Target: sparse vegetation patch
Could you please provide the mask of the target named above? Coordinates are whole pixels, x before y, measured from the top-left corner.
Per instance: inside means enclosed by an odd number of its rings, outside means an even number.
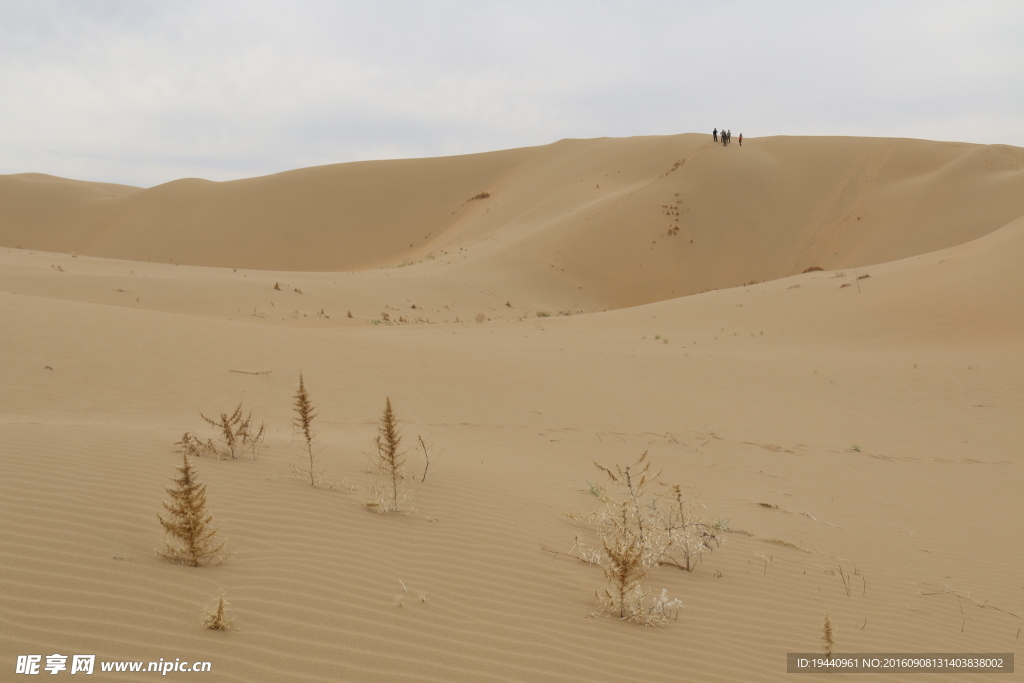
[[[183,454],[198,457],[205,455],[214,455],[218,452],[212,440],[208,439],[204,442],[191,431],[186,431],[183,435],[181,440],[173,444],[179,446]]]
[[[215,450],[219,457],[222,453],[236,460],[247,449],[252,453],[254,460],[258,458],[260,448],[264,443],[265,425],[261,422],[258,430],[253,427],[251,411],[243,417],[242,403],[239,403],[234,412],[229,415],[223,411],[217,419],[212,419],[200,413],[202,419],[220,430],[220,440],[224,447],[221,451]],[[206,442],[212,446],[211,441]]]
[[[650,626],[660,626],[677,617],[682,606],[681,600],[669,598],[666,590],[649,602],[643,582],[655,567],[665,564],[692,572],[702,554],[719,546],[723,541],[720,526],[705,523],[695,512],[701,505],[699,501],[685,496],[680,485],[665,485],[660,479],[660,473],[652,473],[646,451],[635,463],[626,467],[615,466],[611,468],[594,463],[606,476],[608,483],[604,489],[590,484],[590,492],[601,499],[601,508],[583,517],[569,516],[589,523],[600,542],[600,546],[589,546],[577,535],[573,552],[577,558],[602,567],[607,585],[594,592],[603,613]]]

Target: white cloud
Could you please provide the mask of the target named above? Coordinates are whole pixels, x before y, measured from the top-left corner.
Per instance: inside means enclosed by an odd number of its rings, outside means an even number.
[[[0,173],[35,172],[147,186],[189,175],[219,180],[269,173],[306,165],[374,158],[444,155],[547,143],[560,138],[700,132],[723,125],[746,135],[825,134],[924,137],[1024,145],[1024,51],[1019,48],[1024,9],[1020,3],[715,2],[303,2],[237,1],[160,3],[41,0],[0,4]]]

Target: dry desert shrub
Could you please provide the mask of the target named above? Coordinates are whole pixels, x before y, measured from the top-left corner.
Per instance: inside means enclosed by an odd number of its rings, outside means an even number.
[[[233,459],[237,459],[247,448],[251,453],[254,459],[258,459],[259,451],[264,442],[265,426],[261,421],[258,431],[252,427],[252,412],[243,417],[242,403],[239,403],[235,410],[230,416],[224,412],[220,413],[219,419],[211,419],[200,412],[201,419],[220,430],[220,441],[224,446],[223,453]],[[222,451],[217,451],[219,456]]]
[[[227,618],[226,613],[226,608],[228,604],[224,599],[225,593],[221,592],[215,607],[211,609],[207,609],[203,622],[205,628],[213,630],[229,630],[232,620]]]
[[[205,566],[212,561],[222,559],[220,552],[225,544],[215,539],[219,527],[213,527],[212,515],[206,509],[206,485],[197,481],[198,470],[187,455],[183,453],[183,464],[177,468],[181,476],[172,479],[175,487],[165,487],[172,501],[162,503],[168,514],[167,520],[158,513],[158,519],[171,541],[164,541],[164,547],[157,550],[157,554],[169,561],[195,567]]]
[[[305,387],[302,373],[300,372],[299,386],[294,397],[295,401],[293,406],[295,413],[292,423],[293,427],[299,432],[304,444],[304,455],[300,458],[305,461],[308,457],[308,466],[304,464],[293,463],[293,470],[296,475],[306,476],[310,478],[311,485],[317,486],[325,471],[318,468],[317,457],[319,453],[317,449],[318,439],[316,433],[312,427],[312,423],[317,414]]]
[[[590,524],[600,542],[600,546],[590,546],[581,541],[578,534],[574,550],[579,558],[602,567],[607,585],[595,592],[604,614],[617,614],[620,618],[651,626],[660,626],[677,617],[683,604],[677,599],[670,600],[665,589],[649,603],[642,581],[658,565],[669,565],[692,572],[703,553],[711,551],[722,543],[719,529],[703,522],[695,511],[702,506],[696,499],[687,498],[679,484],[669,486],[660,481],[660,473],[653,473],[645,451],[631,466],[610,468],[594,463],[610,481],[605,488],[590,487],[602,501],[600,508],[582,519]]]
[[[174,446],[179,446],[183,454],[198,457],[208,454],[213,455],[217,453],[216,447],[210,439],[203,441],[191,431],[186,431],[179,442],[175,442]]]
[[[832,657],[834,647],[836,644],[834,627],[831,622],[828,612],[826,610],[822,633],[823,649],[827,657],[831,659]]]
[[[375,496],[375,500],[366,504],[381,513],[400,511],[400,504],[411,497],[411,492],[403,489],[401,485],[409,478],[405,466],[407,453],[399,450],[402,437],[398,430],[397,421],[388,396],[374,442],[378,453],[370,460],[379,477],[371,489]]]

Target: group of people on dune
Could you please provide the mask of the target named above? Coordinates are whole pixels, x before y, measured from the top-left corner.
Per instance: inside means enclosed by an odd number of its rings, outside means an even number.
[[[718,142],[720,136],[723,147],[731,142],[731,130],[728,131],[723,128],[720,133],[717,128],[713,130],[713,141]],[[742,146],[743,135],[740,132],[738,139],[740,146]]]

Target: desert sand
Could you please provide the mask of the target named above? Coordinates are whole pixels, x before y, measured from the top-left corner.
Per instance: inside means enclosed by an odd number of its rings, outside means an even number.
[[[0,626],[5,681],[21,654],[96,654],[98,660],[206,660],[212,673],[168,676],[223,681],[737,681],[786,679],[786,652],[819,652],[825,610],[838,631],[836,652],[1023,652],[1024,554],[1018,521],[1024,508],[1024,149],[904,139],[765,137],[723,147],[702,134],[676,136],[562,141],[546,146],[456,157],[340,164],[223,183],[188,178],[148,189],[27,174],[0,177],[0,506]],[[605,585],[601,568],[566,557],[583,528],[564,515],[596,509],[597,463],[627,465],[646,451],[668,482],[678,482],[703,501],[705,519],[727,527],[724,543],[689,572],[662,565],[644,583],[684,602],[679,618],[659,629],[600,615],[593,591]],[[216,566],[193,568],[167,563],[154,553],[164,538],[156,516],[182,455],[174,444],[185,431],[216,439],[199,415],[230,411],[241,401],[268,430],[259,459],[195,459],[230,558]],[[409,514],[376,514],[370,507],[368,459],[386,397],[393,402],[414,478]],[[324,478],[317,488],[290,471],[301,446],[290,423],[300,371],[315,404]],[[203,629],[203,611],[224,591],[234,623],[226,632]],[[433,446],[426,481],[417,435]],[[153,674],[118,673],[109,680],[151,680]],[[946,674],[942,680],[982,680],[981,674]],[[926,679],[897,673],[864,680]]]

